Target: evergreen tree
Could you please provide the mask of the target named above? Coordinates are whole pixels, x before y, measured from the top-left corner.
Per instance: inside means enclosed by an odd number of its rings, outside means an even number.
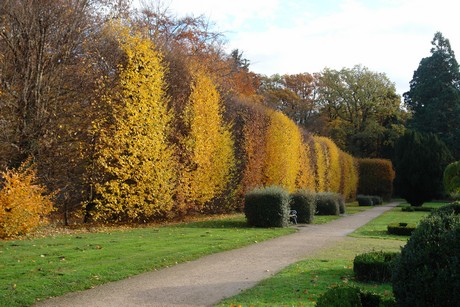
[[[426,134],[422,134],[415,131],[408,131],[396,142],[395,151],[394,164],[396,172],[396,177],[395,182],[401,197],[407,200],[411,205],[420,206],[425,202],[438,197],[441,197],[443,193],[443,172],[445,168],[452,160],[450,152],[444,143],[435,135],[431,133]]]
[[[446,144],[453,153],[456,158],[460,157],[460,78],[459,66],[448,39],[444,38],[440,32],[437,31],[432,42],[431,56],[422,59],[417,70],[414,73],[412,81],[410,83],[410,91],[404,94],[404,98],[406,105],[413,111],[413,117],[410,123],[410,127],[420,132],[432,132],[439,136]]]

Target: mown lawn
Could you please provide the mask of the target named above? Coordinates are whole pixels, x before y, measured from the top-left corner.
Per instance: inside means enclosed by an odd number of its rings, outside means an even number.
[[[409,237],[407,236],[402,236],[392,235],[387,233],[387,226],[392,223],[396,223],[403,222],[409,223],[418,224],[420,220],[430,214],[430,212],[422,212],[418,211],[410,212],[405,212],[401,210],[403,206],[409,206],[406,204],[401,204],[400,206],[396,207],[391,210],[386,212],[380,216],[353,232],[350,236],[357,237],[365,237],[385,239],[389,239],[402,240],[406,241]],[[434,208],[434,209],[446,205],[446,203],[431,202],[423,205],[423,207]]]
[[[255,287],[247,290],[236,296],[224,300],[217,305],[220,306],[314,306],[319,296],[332,286],[343,284],[349,284],[356,285],[367,290],[387,296],[392,296],[392,288],[390,283],[379,284],[358,282],[354,280],[353,267],[353,259],[358,254],[371,251],[399,251],[405,244],[408,238],[386,234],[387,224],[399,222],[417,223],[430,212],[402,212],[400,206],[388,211],[357,230],[347,238],[334,247],[317,253],[311,257],[290,266],[270,278],[263,281]],[[371,207],[363,207],[353,208],[354,205],[347,204],[347,213],[354,213],[369,209]],[[447,203],[428,203],[424,205],[435,209]]]
[[[0,241],[0,306],[27,306],[32,304],[38,299],[43,299],[93,287],[100,284],[122,279],[144,272],[155,270],[182,262],[192,260],[210,254],[236,248],[294,232],[293,228],[264,229],[247,227],[244,216],[238,215],[231,218],[163,227],[134,229],[101,233],[89,233],[49,237],[16,241]]]
[[[386,296],[392,296],[391,284],[382,284],[362,283],[354,280],[353,271],[353,260],[356,254],[376,250],[398,251],[404,242],[396,240],[384,240],[365,238],[348,238],[331,249],[324,250],[303,261],[291,265],[272,277],[263,281],[255,287],[247,290],[236,296],[223,300],[217,306],[240,306],[244,307],[255,306],[314,306],[319,296],[331,286],[342,284],[352,284]]]

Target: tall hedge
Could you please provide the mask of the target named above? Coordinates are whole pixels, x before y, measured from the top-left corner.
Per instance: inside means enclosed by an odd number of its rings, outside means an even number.
[[[381,197],[387,201],[391,198],[393,191],[393,181],[395,177],[395,172],[391,161],[384,159],[358,159],[359,175],[358,194],[367,195],[376,195]]]

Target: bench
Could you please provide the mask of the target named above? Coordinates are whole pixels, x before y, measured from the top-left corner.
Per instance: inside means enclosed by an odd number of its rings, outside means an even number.
[[[295,210],[290,210],[289,214],[289,218],[291,222],[292,221],[295,224],[297,224],[297,211]]]

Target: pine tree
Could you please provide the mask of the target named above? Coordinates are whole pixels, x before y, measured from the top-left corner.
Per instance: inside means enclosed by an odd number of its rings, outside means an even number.
[[[414,73],[412,81],[410,83],[410,91],[404,94],[404,98],[406,105],[413,111],[413,117],[409,123],[410,127],[420,132],[428,132],[435,133],[439,138],[445,142],[456,158],[460,158],[460,76],[459,67],[454,52],[451,48],[449,40],[443,37],[441,33],[437,31],[432,42],[431,56],[422,59],[417,70]]]

